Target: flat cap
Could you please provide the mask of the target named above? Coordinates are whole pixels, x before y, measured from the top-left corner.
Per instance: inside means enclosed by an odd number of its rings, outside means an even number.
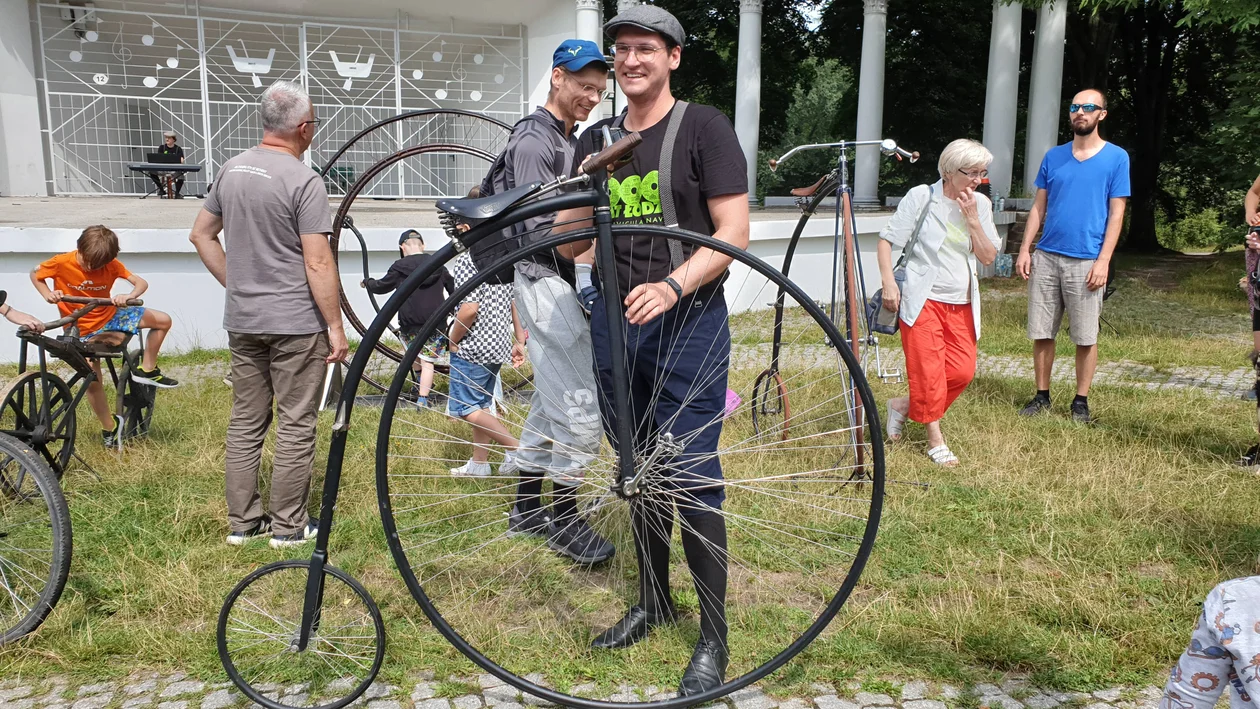
[[[681,47],[684,45],[685,34],[682,26],[674,15],[656,5],[639,4],[631,7],[615,16],[604,25],[604,30],[607,35],[614,38],[618,29],[625,26],[634,26],[659,34]]]

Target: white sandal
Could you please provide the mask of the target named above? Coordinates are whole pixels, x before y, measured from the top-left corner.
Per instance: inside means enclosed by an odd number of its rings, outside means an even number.
[[[887,408],[888,411],[886,429],[886,433],[888,440],[894,442],[900,440],[902,432],[907,416],[907,414],[902,413],[890,405]]]
[[[943,467],[956,467],[961,463],[956,455],[949,449],[947,445],[941,445],[927,451],[927,455],[935,463]]]

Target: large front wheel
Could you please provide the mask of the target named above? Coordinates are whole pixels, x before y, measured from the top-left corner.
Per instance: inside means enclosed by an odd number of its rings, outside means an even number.
[[[521,690],[566,706],[603,708],[644,701],[675,708],[711,700],[757,681],[785,663],[818,637],[853,591],[872,548],[880,516],[884,479],[882,442],[872,393],[845,339],[812,300],[773,268],[747,253],[705,236],[655,227],[613,228],[613,239],[636,239],[636,253],[668,254],[665,236],[734,258],[722,287],[705,289],[645,326],[605,321],[598,303],[589,323],[564,283],[518,280],[512,299],[530,326],[534,390],[529,400],[495,396],[495,368],[505,380],[510,365],[480,364],[437,375],[433,389],[467,405],[444,412],[407,405],[412,365],[430,334],[453,317],[467,295],[477,292],[481,322],[504,296],[483,288],[480,275],[460,286],[404,355],[384,403],[376,450],[378,492],[387,538],[406,584],[438,630],[467,658]],[[676,697],[673,692],[699,636],[724,625],[731,660],[724,684],[699,696]],[[592,640],[647,597],[677,612],[631,648],[593,649]],[[623,327],[630,404],[624,412],[612,409],[607,330]],[[451,416],[468,412],[484,425],[490,409],[508,434],[488,441],[488,466],[462,467],[474,453],[470,423]],[[783,417],[790,396],[792,425],[755,425],[746,407],[724,408],[728,390]],[[637,484],[631,491],[618,476],[617,447],[628,445],[635,451]],[[547,255],[556,244],[592,237],[585,231],[553,237],[513,256]],[[587,527],[616,550],[572,544],[571,525]],[[634,441],[610,440],[615,416],[633,417]],[[579,522],[560,523],[564,499],[576,499]],[[777,372],[757,380],[777,336]],[[764,305],[782,294],[781,319]],[[539,479],[540,500],[522,478]],[[541,512],[521,515],[536,500]]]

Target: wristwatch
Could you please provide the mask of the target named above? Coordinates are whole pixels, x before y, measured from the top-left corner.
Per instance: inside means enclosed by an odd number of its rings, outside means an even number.
[[[675,291],[676,299],[676,304],[681,301],[683,294],[683,290],[680,284],[678,284],[676,280],[671,277],[667,277],[662,281]]]

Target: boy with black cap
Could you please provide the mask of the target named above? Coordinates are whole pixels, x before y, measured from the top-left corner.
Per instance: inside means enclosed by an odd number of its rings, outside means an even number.
[[[455,290],[453,276],[444,267],[429,275],[399,309],[400,335],[407,346],[411,344],[429,318],[439,310],[446,297]],[[399,241],[400,259],[392,264],[382,279],[366,279],[360,284],[372,294],[383,294],[393,291],[412,273],[422,267],[432,256],[426,253],[422,235],[412,228],[401,233]],[[423,345],[418,359],[413,366],[419,373],[416,405],[425,408],[434,377],[434,363],[444,356],[446,348],[446,341],[444,332],[437,332]]]
[[[635,424],[638,451],[672,440],[685,442],[681,452],[668,454],[649,474],[663,490],[640,495],[630,504],[640,578],[639,600],[618,623],[593,640],[594,648],[625,648],[643,639],[652,627],[677,618],[669,591],[669,552],[676,508],[679,513],[684,551],[699,596],[701,636],[680,683],[679,695],[695,695],[723,684],[728,661],[725,603],[727,583],[727,538],[722,506],[725,497],[717,448],[722,426],[729,368],[730,340],[722,282],[731,259],[713,251],[653,238],[615,240],[618,288],[626,319],[626,365],[630,375],[630,395],[641,418]],[[730,121],[716,108],[675,100],[670,90],[670,74],[680,66],[684,32],[676,17],[654,5],[637,5],[614,17],[603,27],[614,43],[614,69],[629,109],[619,117],[596,124],[579,139],[579,155],[594,154],[600,127],[606,125],[639,132],[643,140],[629,163],[616,168],[609,180],[614,225],[664,225],[707,234],[742,249],[747,247],[750,232],[746,162]],[[591,326],[606,427],[615,431],[609,326],[601,296],[592,305]],[[558,223],[591,215],[590,208],[558,214]],[[568,255],[589,248],[587,243],[577,242],[562,250]]]
[[[590,255],[567,259],[550,252],[516,263],[514,277],[515,300],[522,327],[529,333],[526,345],[534,371],[534,392],[517,454],[510,459],[520,476],[516,501],[508,517],[509,535],[532,535],[546,540],[550,547],[580,564],[599,564],[615,555],[615,547],[591,527],[577,509],[577,494],[586,468],[599,454],[602,434],[593,365],[590,332],[574,291],[575,278],[590,283]],[[555,49],[547,103],[515,125],[507,148],[483,183],[482,195],[499,193],[533,182],[550,182],[573,171],[577,138],[576,123],[584,121],[606,96],[608,67],[601,49],[591,41],[568,39]],[[529,219],[513,228],[513,236],[526,243],[547,237],[555,213]],[[544,475],[553,481],[552,504],[544,508],[541,498]]]

